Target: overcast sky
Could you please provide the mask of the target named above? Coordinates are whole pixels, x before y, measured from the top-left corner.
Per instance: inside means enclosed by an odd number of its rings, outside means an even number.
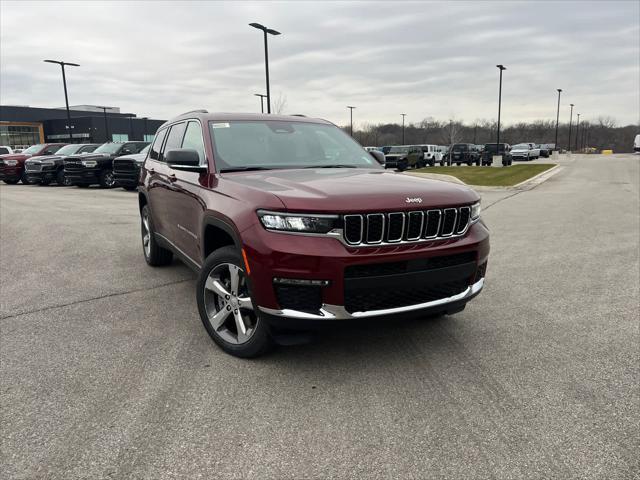
[[[67,76],[70,104],[114,105],[126,112],[163,119],[193,108],[232,112],[259,112],[259,99],[252,94],[264,92],[264,57],[262,33],[246,25],[256,21],[282,32],[281,36],[269,38],[272,102],[281,95],[287,99],[285,113],[301,113],[322,117],[342,125],[349,123],[347,105],[355,105],[354,123],[400,122],[400,113],[407,113],[407,122],[417,122],[429,116],[442,120],[453,118],[469,121],[497,118],[498,62],[508,66],[504,73],[502,121],[507,124],[538,119],[555,119],[556,88],[563,88],[561,119],[568,121],[570,102],[585,120],[608,114],[620,124],[640,123],[640,1],[431,2],[261,2],[57,2],[37,3],[2,1],[0,5],[0,103],[48,107],[65,105],[59,67],[41,62],[48,57],[82,64],[79,68],[69,67]]]

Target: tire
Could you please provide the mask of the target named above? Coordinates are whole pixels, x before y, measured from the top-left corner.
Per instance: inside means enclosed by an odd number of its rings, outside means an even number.
[[[462,164],[460,162],[456,162],[456,166],[460,166]]]
[[[135,191],[137,187],[127,186],[122,187],[127,191]]]
[[[23,173],[20,180],[24,185],[32,185],[33,183],[29,181],[29,180],[26,175],[26,173]]]
[[[99,184],[101,188],[113,188],[115,185],[115,180],[113,175],[113,171],[110,169],[105,169],[100,172],[99,177]]]
[[[41,186],[49,186],[51,182],[51,180],[43,180],[38,184]]]
[[[19,179],[3,179],[4,183],[11,185],[15,185],[21,180]]]
[[[401,172],[405,171],[408,167],[408,164],[405,160],[405,162],[399,162],[397,168],[398,171]]]
[[[267,322],[257,314],[245,272],[245,266],[240,252],[233,246],[226,246],[216,250],[208,256],[199,274],[196,295],[198,309],[204,326],[213,341],[225,352],[236,357],[247,358],[255,357],[266,353],[274,345]],[[246,332],[240,334],[243,326]],[[232,278],[236,278],[234,288]]]
[[[173,256],[172,252],[160,246],[155,238],[155,232],[152,218],[148,205],[144,205],[141,211],[141,235],[144,257],[147,264],[154,267],[169,265],[172,262]]]
[[[79,188],[88,188],[89,186],[88,184],[84,184],[80,183],[81,184],[77,184],[75,185]]]
[[[56,183],[60,186],[69,186],[71,182],[67,180],[64,174],[64,170],[60,168],[56,174]]]

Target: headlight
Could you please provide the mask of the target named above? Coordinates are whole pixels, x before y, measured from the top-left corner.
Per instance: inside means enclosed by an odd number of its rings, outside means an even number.
[[[476,220],[480,217],[481,209],[481,204],[482,203],[478,202],[471,206],[471,218],[474,222]]]
[[[16,160],[6,160],[4,161],[5,165],[9,166],[13,166],[17,165],[18,161]]]
[[[97,166],[97,161],[91,160],[82,160],[82,165],[86,167],[93,167]]]
[[[257,213],[263,226],[268,230],[273,230],[293,232],[318,233],[326,233],[335,228],[339,217],[335,215],[309,214],[300,214],[262,211],[258,211]]]

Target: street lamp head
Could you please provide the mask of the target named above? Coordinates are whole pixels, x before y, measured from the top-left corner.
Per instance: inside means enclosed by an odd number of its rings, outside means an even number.
[[[47,63],[52,63],[57,64],[63,66],[80,66],[79,64],[61,61],[52,60],[46,59],[47,60],[42,60]]]
[[[281,33],[280,32],[273,29],[268,29],[265,31],[269,34],[274,35],[281,35]]]
[[[351,109],[355,109],[357,107],[353,106],[347,106],[347,108]]]
[[[575,105],[571,103],[570,106],[572,107],[576,106]]]
[[[504,65],[500,64],[495,66],[500,69],[502,72],[502,70],[506,70],[506,67]]]
[[[557,90],[559,93],[563,91],[562,89],[557,89]]]
[[[253,27],[261,30],[266,31],[266,27],[258,23],[254,23],[256,22],[248,24]]]

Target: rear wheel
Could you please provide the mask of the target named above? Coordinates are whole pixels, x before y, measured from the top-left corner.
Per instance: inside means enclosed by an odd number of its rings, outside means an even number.
[[[132,191],[136,190],[136,187],[134,186],[124,186],[123,188],[128,191]]]
[[[227,246],[214,251],[206,260],[200,272],[197,284],[197,304],[203,325],[216,344],[226,352],[234,356],[247,358],[259,356],[271,348],[273,344],[268,325],[259,315],[252,299],[244,263],[242,257],[235,247]]]
[[[41,180],[39,184],[42,186],[46,186],[50,185],[51,181],[52,180]]]
[[[144,257],[147,263],[151,266],[164,266],[170,264],[173,258],[173,253],[159,245],[155,237],[155,233],[153,223],[148,205],[142,207],[141,216],[141,233]]]
[[[21,179],[5,179],[3,180],[6,184],[13,185],[17,184],[20,180]]]
[[[84,184],[80,183],[80,184],[75,185],[80,188],[88,188],[89,186],[88,184]]]

